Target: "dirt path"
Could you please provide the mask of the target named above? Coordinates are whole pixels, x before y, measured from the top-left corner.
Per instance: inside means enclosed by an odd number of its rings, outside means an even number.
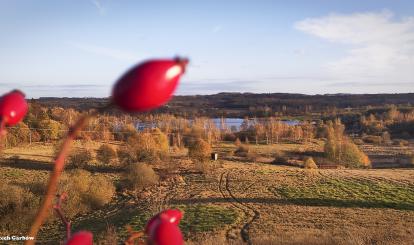
[[[260,214],[256,209],[245,203],[244,203],[234,196],[234,195],[231,191],[229,183],[230,183],[230,176],[229,178],[230,173],[228,171],[222,173],[221,172],[219,185],[220,191],[224,198],[226,198],[230,199],[230,203],[235,207],[239,209],[245,213],[247,220],[243,225],[243,226],[240,232],[243,241],[250,245],[251,244],[252,244],[249,234],[249,229],[252,223],[257,220],[260,216]]]

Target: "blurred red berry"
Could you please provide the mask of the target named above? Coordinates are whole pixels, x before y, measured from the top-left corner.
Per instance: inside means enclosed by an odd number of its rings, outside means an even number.
[[[115,84],[112,92],[113,102],[122,109],[128,112],[138,112],[150,110],[158,107],[168,102],[176,88],[181,75],[184,74],[186,66],[189,63],[187,59],[175,58],[177,59],[148,60],[134,67],[121,77]]]
[[[79,231],[71,236],[71,238],[67,241],[65,245],[92,245],[93,243],[93,235],[91,232],[87,231]]]
[[[161,222],[157,214],[156,216],[152,217],[147,223],[145,227],[145,233],[148,235],[153,232],[157,225]]]
[[[169,209],[160,213],[160,218],[162,219],[166,219],[171,223],[176,224],[174,225],[179,225],[180,222],[183,216],[183,212],[177,209]]]
[[[165,220],[161,220],[161,221],[155,228],[153,233],[149,236],[149,240],[151,244],[162,245],[180,245],[184,244],[182,234],[178,226]]]
[[[25,95],[21,91],[17,90],[14,90],[0,97],[0,116],[4,122],[8,126],[12,126],[16,124],[22,120],[26,114],[28,110],[28,105],[25,99]]]
[[[183,212],[177,209],[169,209],[164,211],[163,211],[152,217],[147,223],[145,227],[145,233],[149,235],[150,235],[161,221],[166,221],[178,226],[183,216]]]

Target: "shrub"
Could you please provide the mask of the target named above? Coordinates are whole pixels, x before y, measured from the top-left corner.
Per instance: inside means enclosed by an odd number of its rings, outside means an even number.
[[[155,172],[150,166],[144,163],[135,163],[129,165],[124,175],[123,179],[125,183],[128,187],[133,189],[136,190],[140,190],[146,187],[153,185],[157,183],[159,179],[158,175]]]
[[[133,153],[130,149],[126,147],[121,147],[123,148],[118,148],[117,151],[118,161],[119,161],[121,165],[126,166],[132,163],[136,160]]]
[[[77,169],[78,170],[73,170],[62,176],[61,181],[58,192],[61,193],[65,192],[69,195],[63,206],[63,210],[68,217],[73,217],[79,213],[84,213],[90,210],[83,200],[84,195],[87,191],[90,183],[90,174],[88,171]]]
[[[236,136],[234,133],[225,133],[223,137],[224,142],[225,141],[229,141],[234,142],[236,139],[237,141]]]
[[[203,140],[204,139],[198,138],[189,148],[189,149],[188,153],[191,158],[199,161],[203,161],[209,158],[211,155],[212,150],[210,144]]]
[[[85,213],[91,210],[101,207],[110,202],[115,192],[115,188],[112,182],[103,176],[93,176],[90,172],[79,169],[70,171],[63,176],[59,189],[59,193],[67,192],[68,198],[63,207],[65,213],[68,217],[72,217],[80,213]]]
[[[102,144],[97,151],[97,153],[96,157],[99,162],[107,165],[111,163],[116,156],[116,151],[111,146],[107,144]]]
[[[41,140],[41,136],[39,132],[37,131],[32,131],[31,134],[31,141],[34,142],[39,142]]]
[[[154,139],[154,137],[148,132],[144,132],[131,137],[128,139],[127,146],[130,150],[135,158],[136,161],[153,161],[159,159],[158,155],[159,147]]]
[[[119,239],[116,227],[112,225],[108,225],[106,228],[106,230],[99,235],[97,240],[98,240],[97,244],[102,245],[114,245],[119,244]]]
[[[212,169],[211,162],[209,161],[196,161],[195,164],[195,170],[204,174],[208,174],[210,173]]]
[[[116,140],[121,141],[127,141],[129,137],[133,136],[134,135],[138,134],[138,132],[134,125],[132,124],[126,124],[121,127],[119,131],[114,134]]]
[[[132,136],[128,139],[126,148],[122,150],[121,155],[121,162],[126,163],[130,163],[144,161],[157,161],[164,158],[168,155],[169,149],[168,139],[166,135],[157,129],[152,132],[154,133],[146,132],[140,133]]]
[[[312,157],[309,157],[305,159],[303,167],[306,169],[317,169],[318,167]]]
[[[41,196],[46,192],[46,182],[43,181],[43,180],[35,179],[37,180],[29,181],[27,184],[27,186],[30,191],[31,192],[36,195]]]
[[[384,131],[381,135],[382,141],[382,143],[389,144],[391,143],[391,136],[389,132],[388,131]]]
[[[2,193],[0,200],[0,231],[6,231],[6,229],[9,234],[12,233],[20,234],[29,228],[30,223],[32,220],[40,203],[40,198],[35,196],[33,193],[26,189],[19,186],[9,184],[4,182],[0,182],[0,193]]]
[[[235,152],[234,152],[236,156],[245,157],[247,156],[250,151],[250,149],[248,145],[241,144],[236,150]]]
[[[239,138],[237,138],[234,143],[235,145],[235,146],[239,147],[241,144],[241,142]]]
[[[248,161],[255,162],[258,160],[259,156],[259,154],[255,153],[257,152],[251,151],[246,154],[246,159],[247,157]]]
[[[370,163],[371,163],[367,155],[360,150],[356,145],[351,142],[345,142],[342,147],[343,149],[340,155],[340,158],[343,163],[346,167],[370,167]]]
[[[413,168],[414,166],[414,154],[412,154],[408,156],[409,158],[409,166],[410,164]]]
[[[179,170],[180,166],[180,162],[175,160],[171,161],[169,161],[166,163],[166,167],[167,171],[168,174],[177,172]],[[165,167],[165,164],[164,165]]]
[[[113,183],[103,176],[97,176],[92,179],[86,196],[88,204],[92,209],[99,208],[106,204],[110,202],[115,192],[115,188],[113,184]]]
[[[273,163],[274,164],[284,164],[288,163],[288,159],[285,154],[285,153],[279,150],[277,150],[273,155],[274,158]]]
[[[409,144],[410,143],[406,140],[402,139],[396,139],[392,141],[393,143],[393,145],[400,146],[408,146]]]
[[[159,151],[158,154],[163,157],[169,152],[169,140],[167,135],[163,133],[160,129],[156,128],[152,131],[152,134]]]
[[[69,157],[69,163],[75,167],[77,168],[81,168],[86,166],[91,160],[93,160],[92,152],[88,149],[83,148],[79,149],[72,151],[72,153]]]
[[[106,142],[114,139],[114,136],[110,129],[110,126],[106,125],[106,123],[98,123],[95,128],[92,129],[95,131],[95,132],[88,136],[94,140],[99,140],[106,141]]]
[[[347,167],[370,167],[370,161],[367,155],[360,150],[353,142],[347,140],[342,142],[336,142],[329,140],[325,145],[325,153],[327,158],[339,164],[341,164]]]
[[[364,141],[361,139],[354,139],[354,143],[358,145],[360,145],[364,144]]]
[[[29,137],[30,131],[28,127],[25,123],[21,122],[19,123],[13,127],[8,129],[8,132],[3,143],[6,147],[12,147],[20,145],[29,142]]]
[[[366,135],[368,136],[364,136],[363,139],[364,142],[367,143],[378,145],[382,143],[382,137],[380,136]]]

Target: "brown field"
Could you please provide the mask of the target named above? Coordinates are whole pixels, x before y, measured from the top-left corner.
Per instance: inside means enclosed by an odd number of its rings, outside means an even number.
[[[232,143],[216,145],[215,151],[219,153],[219,161],[211,162],[212,170],[204,174],[194,169],[194,163],[185,156],[185,152],[175,153],[168,164],[158,164],[154,167],[161,177],[160,183],[137,194],[133,194],[125,191],[118,191],[113,200],[102,208],[82,215],[77,215],[73,220],[73,229],[88,229],[94,231],[98,240],[108,235],[108,227],[114,226],[118,242],[122,242],[126,236],[125,225],[130,224],[136,230],[142,229],[145,222],[151,215],[167,207],[176,207],[185,211],[185,218],[180,225],[189,244],[241,244],[245,242],[256,244],[414,244],[414,168],[396,169],[371,169],[367,170],[343,169],[330,169],[308,170],[296,167],[271,165],[272,153],[276,150],[295,152],[322,151],[319,142],[305,145],[295,144],[282,144],[269,146],[259,145],[251,145],[257,154],[254,160],[232,156],[235,147]],[[3,181],[23,186],[35,181],[45,182],[52,165],[53,145],[34,145],[5,149],[0,171]],[[39,240],[42,244],[55,244],[63,237],[64,233],[59,221],[55,220],[46,225],[41,232]],[[102,175],[116,183],[120,179],[121,169],[101,167],[92,162],[87,168],[97,176]],[[89,142],[87,148],[97,149],[101,143]],[[85,143],[77,142],[74,147],[85,147]]]
[[[365,144],[360,147],[370,158],[373,163],[373,168],[381,168],[402,167],[406,167],[411,164],[411,160],[409,156],[413,153],[413,146],[378,146]]]

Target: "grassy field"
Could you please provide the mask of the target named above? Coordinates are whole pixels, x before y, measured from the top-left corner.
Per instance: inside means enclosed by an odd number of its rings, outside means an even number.
[[[142,229],[147,219],[160,210],[167,207],[179,208],[186,213],[180,225],[189,244],[219,244],[224,243],[241,244],[246,241],[255,244],[410,244],[414,239],[414,169],[372,169],[368,170],[334,169],[307,170],[295,167],[271,165],[266,161],[251,162],[232,157],[230,153],[235,149],[234,144],[224,144],[214,149],[222,155],[229,155],[208,174],[203,174],[192,170],[192,163],[185,157],[176,157],[172,159],[179,166],[171,174],[163,177],[158,185],[148,188],[139,195],[118,191],[110,203],[99,209],[73,218],[73,230],[86,229],[94,231],[97,239],[107,236],[108,227],[114,227],[118,241],[123,241],[127,234],[125,226],[130,225],[136,230]],[[53,145],[33,145],[29,147],[19,147],[5,150],[4,156],[13,160],[3,161],[0,167],[0,172],[5,182],[23,186],[35,180],[46,181],[50,169],[53,152]],[[316,143],[307,145],[291,144],[269,146],[251,145],[263,160],[269,159],[274,150],[291,151],[320,151],[320,145]],[[44,243],[54,244],[65,235],[62,226],[57,220],[45,226],[38,238]],[[94,173],[116,181],[122,172],[101,170]],[[95,143],[88,146],[96,149],[99,144]],[[167,166],[156,166],[160,169]]]
[[[301,187],[285,185],[274,187],[275,195],[280,195],[288,201],[302,205],[330,206],[347,207],[368,207],[388,208],[414,210],[414,190],[412,185],[405,185],[383,180],[367,180],[355,178],[337,179],[324,178],[316,182]]]

